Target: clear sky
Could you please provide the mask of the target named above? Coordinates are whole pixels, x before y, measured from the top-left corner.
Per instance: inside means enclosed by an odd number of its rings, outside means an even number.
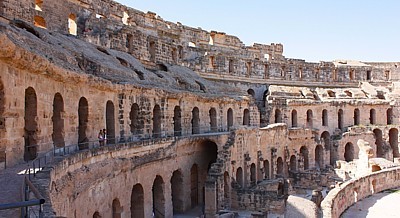
[[[213,30],[237,36],[248,46],[255,42],[267,44],[273,43],[282,43],[284,47],[284,55],[289,58],[296,58],[314,62],[341,59],[387,62],[400,61],[400,0],[268,0],[250,0],[246,1],[234,0],[203,0],[199,1],[177,0],[116,0],[120,3],[145,12],[150,11],[154,12],[165,20],[176,22],[180,22],[185,25],[193,27],[200,27],[205,30]]]

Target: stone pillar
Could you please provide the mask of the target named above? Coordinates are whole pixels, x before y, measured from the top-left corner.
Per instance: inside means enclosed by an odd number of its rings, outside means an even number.
[[[205,194],[205,200],[204,204],[205,204],[204,208],[204,212],[207,218],[208,217],[214,217],[214,216],[217,212],[217,194],[216,189],[217,191],[216,183],[217,182],[212,179],[208,179],[205,183],[205,191],[204,196]]]

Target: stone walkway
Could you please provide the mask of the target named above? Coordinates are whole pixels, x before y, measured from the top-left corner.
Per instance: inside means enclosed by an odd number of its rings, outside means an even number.
[[[0,170],[0,204],[19,202],[22,198],[22,187],[24,179],[24,173],[28,165],[26,162],[25,164],[21,164],[4,170]],[[0,210],[0,217],[20,217],[20,209],[10,209],[8,210]]]
[[[375,194],[360,201],[355,204],[348,209],[342,214],[342,218],[362,218],[366,217],[371,218],[389,218],[400,217],[397,206],[399,205],[400,199],[400,188],[389,190],[379,193]]]

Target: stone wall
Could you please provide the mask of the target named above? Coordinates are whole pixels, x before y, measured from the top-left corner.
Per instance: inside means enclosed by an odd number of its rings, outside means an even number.
[[[337,187],[331,190],[322,202],[321,207],[323,212],[323,216],[329,218],[335,218],[339,217],[345,210],[356,202],[369,196],[375,193],[378,193],[387,189],[396,188],[400,186],[400,168],[394,168],[380,171],[358,178],[356,178],[341,184]]]

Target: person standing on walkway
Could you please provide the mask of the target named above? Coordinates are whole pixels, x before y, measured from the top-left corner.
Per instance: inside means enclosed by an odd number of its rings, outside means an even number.
[[[106,129],[103,129],[103,145],[107,145],[107,134]]]
[[[104,146],[104,137],[103,130],[100,130],[98,134],[99,146],[101,146],[99,147]]]

